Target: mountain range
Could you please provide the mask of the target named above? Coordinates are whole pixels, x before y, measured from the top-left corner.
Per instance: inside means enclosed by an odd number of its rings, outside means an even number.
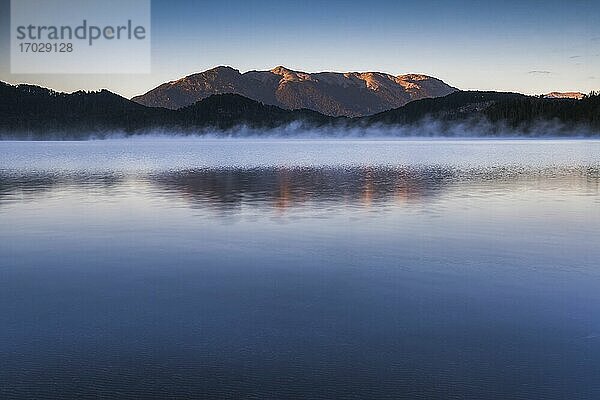
[[[82,139],[117,134],[132,135],[152,133],[173,134],[212,134],[244,135],[250,130],[253,135],[276,134],[302,134],[310,131],[331,135],[363,135],[382,134],[395,136],[412,135],[451,135],[474,136],[523,135],[528,136],[551,135],[575,136],[600,134],[600,94],[592,93],[579,100],[571,98],[549,98],[504,92],[456,91],[445,96],[411,101],[403,106],[364,117],[327,116],[310,109],[291,110],[259,102],[237,94],[215,94],[193,104],[175,110],[161,107],[147,107],[108,91],[63,93],[32,85],[12,85],[0,82],[0,138],[68,139]]]
[[[542,96],[545,98],[560,99],[569,99],[567,98],[580,100],[585,97],[585,94],[580,92],[551,92]]]
[[[309,73],[296,71],[280,66],[268,71],[252,71],[244,73],[230,67],[221,66],[163,84],[142,95],[134,97],[132,100],[145,106],[175,109],[191,105],[214,94],[238,94],[267,105],[274,105],[287,110],[308,109],[330,116],[358,117],[369,115],[400,107],[411,101],[425,98],[445,96],[458,90],[438,79],[420,74],[394,75],[378,72],[359,72],[339,73],[331,72]]]

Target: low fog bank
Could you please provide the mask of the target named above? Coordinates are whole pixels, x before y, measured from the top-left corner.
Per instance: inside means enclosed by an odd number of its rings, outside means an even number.
[[[19,131],[21,132],[10,131],[0,132],[0,140],[21,140],[44,141],[121,139],[130,138],[201,138],[210,139],[227,138],[280,139],[284,138],[295,139],[348,139],[363,138],[367,139],[424,138],[583,138],[600,137],[600,132],[585,126],[569,126],[559,121],[540,121],[517,127],[512,127],[505,123],[492,123],[488,121],[472,119],[468,121],[454,122],[425,119],[418,123],[403,125],[348,123],[341,123],[318,126],[301,122],[293,122],[282,126],[269,128],[240,125],[226,129],[210,127],[197,129],[163,128],[154,128],[132,131],[116,129],[70,129],[66,131],[53,130]]]

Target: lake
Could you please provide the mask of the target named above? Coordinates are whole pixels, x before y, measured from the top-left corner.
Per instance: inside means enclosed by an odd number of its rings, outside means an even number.
[[[215,140],[158,138],[75,142],[0,142],[0,399],[107,398],[237,398],[544,399],[600,399],[600,140]]]

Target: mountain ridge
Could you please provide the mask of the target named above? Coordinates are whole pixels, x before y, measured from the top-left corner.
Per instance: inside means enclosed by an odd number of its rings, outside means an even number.
[[[560,92],[555,91],[542,95],[542,97],[552,99],[573,99],[580,100],[584,98],[586,94],[579,92]]]
[[[411,101],[423,98],[443,96],[459,90],[436,78],[420,74],[393,75],[380,72],[326,72],[308,73],[279,66],[267,71],[254,70],[243,73],[229,66],[218,66],[211,69],[186,76],[177,80],[164,83],[141,95],[133,97],[131,100],[147,106],[176,109],[190,105],[213,94],[235,93],[266,104],[290,110],[306,108],[330,116],[361,117],[399,107]]]

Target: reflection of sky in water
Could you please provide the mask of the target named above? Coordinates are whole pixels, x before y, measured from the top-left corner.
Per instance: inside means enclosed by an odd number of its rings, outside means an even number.
[[[269,397],[279,395],[433,398],[595,398],[599,392],[600,324],[600,245],[600,143],[592,141],[310,142],[195,142],[119,141],[71,143],[0,143],[0,365],[0,395],[29,393],[38,398],[60,394],[146,397],[165,393]],[[253,157],[259,153],[265,161],[262,167]]]

